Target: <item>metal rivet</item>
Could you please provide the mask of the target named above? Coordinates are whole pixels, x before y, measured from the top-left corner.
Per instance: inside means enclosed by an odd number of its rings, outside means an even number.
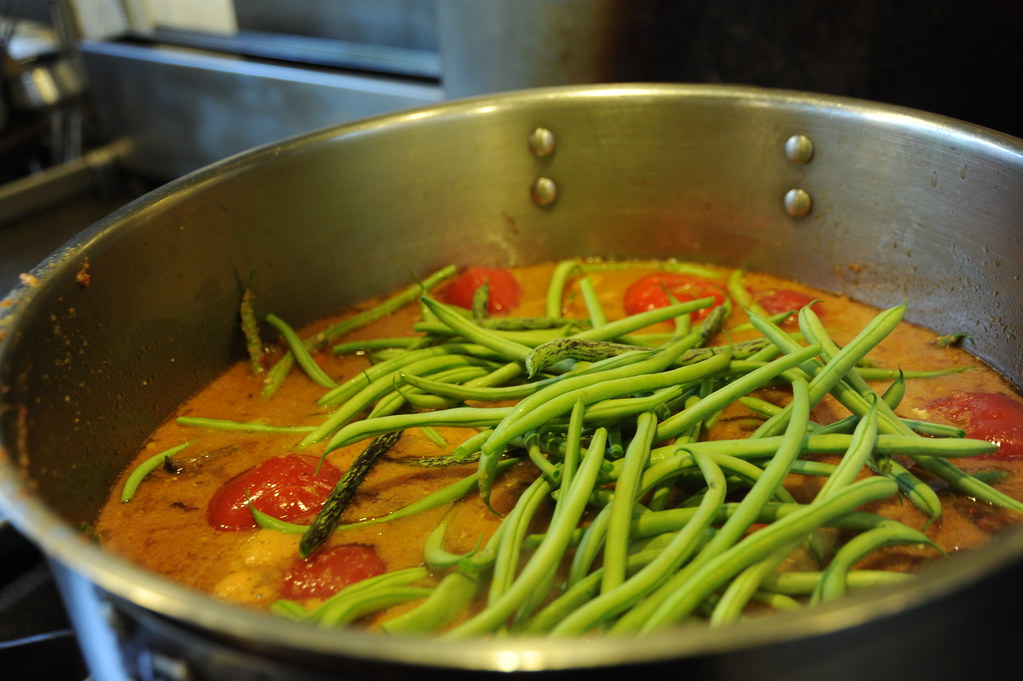
[[[814,143],[806,136],[799,133],[788,138],[785,143],[785,152],[786,156],[791,163],[800,164],[806,164],[814,157]]]
[[[538,158],[541,158],[549,155],[554,152],[555,142],[553,133],[548,129],[542,127],[538,127],[531,132],[528,138],[528,145],[532,154]]]
[[[804,217],[810,213],[812,208],[812,199],[808,192],[799,188],[793,188],[786,192],[783,202],[785,210],[790,216],[798,218]]]
[[[555,183],[550,178],[544,177],[539,177],[533,184],[531,190],[532,199],[538,206],[547,206],[552,204],[557,198],[557,188]]]

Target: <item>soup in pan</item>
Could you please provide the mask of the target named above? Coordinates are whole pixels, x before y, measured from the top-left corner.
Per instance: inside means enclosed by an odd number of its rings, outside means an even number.
[[[701,618],[715,625],[839,598],[851,591],[913,578],[914,572],[957,551],[978,547],[1023,518],[1023,406],[1011,386],[960,348],[970,340],[950,330],[931,331],[905,323],[901,307],[880,311],[847,298],[767,275],[689,263],[572,261],[510,269],[446,268],[391,296],[366,303],[296,332],[247,292],[240,309],[249,355],[189,401],[155,432],[117,483],[94,526],[101,545],[148,568],[218,598],[324,626],[353,624],[387,632],[443,635],[641,633]]]

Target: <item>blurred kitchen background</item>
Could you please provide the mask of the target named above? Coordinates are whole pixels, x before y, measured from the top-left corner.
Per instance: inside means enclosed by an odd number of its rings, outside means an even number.
[[[1023,52],[1020,48],[1023,3],[1006,0],[844,0],[325,0],[0,0],[0,294],[10,290],[29,269],[81,230],[151,188],[242,150],[326,126],[453,98],[532,86],[625,81],[738,83],[853,96],[932,111],[1022,137],[1023,119],[1015,102],[1023,77]],[[83,671],[44,562],[0,517],[0,654],[6,670],[31,669],[30,679],[82,678]]]
[[[717,82],[738,83],[847,95],[924,109],[1021,136],[1023,124],[1012,102],[1023,75],[1023,54],[1018,45],[1023,3],[1011,1],[757,0],[0,0],[0,254],[17,246],[34,262],[87,224],[143,190],[240,151],[320,127],[463,96],[540,85],[625,81]],[[81,202],[67,229],[47,241],[37,219],[51,224],[53,212]],[[11,265],[2,265],[0,286],[5,292],[17,281]]]

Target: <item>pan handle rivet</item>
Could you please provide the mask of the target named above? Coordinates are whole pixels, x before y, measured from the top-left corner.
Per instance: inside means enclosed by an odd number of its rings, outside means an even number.
[[[540,206],[550,206],[557,198],[557,186],[550,178],[544,177],[539,177],[534,182],[531,189],[531,196],[533,201]]]
[[[531,132],[528,137],[528,146],[531,152],[535,157],[540,158],[547,156],[553,153],[555,146],[555,140],[553,132],[548,129],[542,127],[538,127]]]
[[[783,204],[786,212],[791,216],[797,218],[801,218],[806,216],[811,212],[812,206],[812,197],[805,190],[798,188],[793,188],[786,192],[783,200]]]
[[[811,139],[802,134],[796,134],[788,138],[785,143],[785,153],[787,158],[791,163],[798,164],[805,164],[810,162],[814,155],[814,145]]]

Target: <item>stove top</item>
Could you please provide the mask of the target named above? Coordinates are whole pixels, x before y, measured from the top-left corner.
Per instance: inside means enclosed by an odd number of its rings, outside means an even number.
[[[0,667],[4,681],[40,680],[51,681],[76,681],[90,678],[80,653],[76,638],[46,559],[34,546],[6,520],[0,511]],[[115,188],[106,187],[102,192],[93,192],[73,201],[51,206],[31,216],[0,224],[0,299],[19,283],[21,275],[27,272],[76,234],[137,196],[147,188],[128,178],[124,178]]]
[[[4,678],[13,681],[32,679],[44,679],[56,681],[88,679],[89,675],[50,570],[43,556],[8,523],[0,518],[0,668],[4,669]]]

